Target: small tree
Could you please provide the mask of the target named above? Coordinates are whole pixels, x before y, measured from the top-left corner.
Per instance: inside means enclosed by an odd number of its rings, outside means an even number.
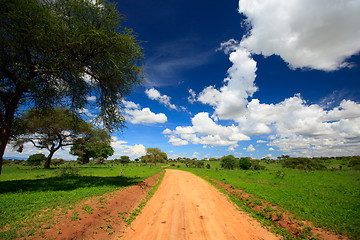
[[[39,165],[46,161],[46,156],[44,154],[40,153],[38,154],[34,154],[30,156],[29,157],[27,160],[27,164],[31,166],[41,166]]]
[[[247,170],[251,168],[252,164],[250,160],[252,159],[248,157],[243,157],[239,159],[239,165],[240,169],[245,170]]]
[[[93,128],[88,132],[88,134],[82,137],[76,139],[73,145],[70,150],[70,153],[79,157],[78,159],[84,164],[88,164],[91,158],[96,158],[101,157],[105,159],[113,155],[114,151],[111,145],[111,137],[107,131],[103,129]]]
[[[150,148],[146,149],[146,156],[147,156],[146,160],[147,162],[151,162],[155,164],[159,162],[165,162],[167,159],[167,154],[163,152],[158,148]]]
[[[227,155],[229,156],[225,156],[221,158],[221,167],[225,169],[234,169],[236,164],[236,158],[232,155]]]
[[[120,163],[124,165],[130,163],[130,157],[128,156],[121,156],[119,160]]]

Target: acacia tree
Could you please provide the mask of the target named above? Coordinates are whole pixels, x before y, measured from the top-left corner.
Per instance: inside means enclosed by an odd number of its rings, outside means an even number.
[[[165,162],[163,161],[167,160],[167,154],[163,152],[158,148],[150,148],[146,149],[146,154],[144,158],[145,161],[147,162],[151,162],[155,164],[155,166],[157,162]]]
[[[24,143],[31,142],[35,147],[48,150],[49,154],[46,158],[44,166],[45,169],[50,168],[51,159],[56,151],[66,146],[71,146],[78,137],[82,135],[88,134],[92,127],[92,125],[86,122],[68,109],[62,108],[57,108],[53,109],[49,109],[45,111],[37,109],[32,109],[26,112],[18,123],[16,131],[18,135],[12,143],[17,148],[20,153],[23,149]]]
[[[96,96],[96,101],[93,106],[98,108],[98,119],[109,129],[122,129],[125,120],[121,113],[122,99],[132,91],[134,86],[141,83],[143,79],[142,64],[143,57],[141,48],[132,31],[121,27],[124,18],[117,11],[114,5],[104,0],[91,1],[83,0],[2,0],[0,15],[0,175],[5,149],[11,135],[12,127],[20,106],[43,107],[55,106],[61,104],[69,107],[74,110],[88,106],[87,96]]]
[[[111,137],[106,130],[102,129],[93,128],[87,135],[76,139],[70,151],[71,154],[78,156],[82,163],[85,164],[89,163],[90,158],[96,158],[100,157],[105,159],[113,155],[114,151],[110,144],[111,144]]]

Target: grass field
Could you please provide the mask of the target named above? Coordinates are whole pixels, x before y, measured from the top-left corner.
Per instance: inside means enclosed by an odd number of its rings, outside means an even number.
[[[152,168],[131,164],[127,166],[120,165],[90,166],[78,167],[80,171],[78,175],[70,176],[60,176],[57,168],[49,169],[49,170],[18,166],[4,166],[2,174],[0,178],[0,239],[12,239],[18,236],[19,233],[25,236],[33,234],[36,230],[39,223],[47,218],[51,218],[53,212],[57,209],[66,210],[70,206],[89,197],[101,195],[134,184],[158,173],[163,169],[160,166]],[[122,176],[119,175],[122,170]]]
[[[251,170],[225,170],[220,168],[219,162],[211,162],[211,169],[201,168],[186,168],[183,164],[179,169],[183,169],[194,173],[200,176],[207,176],[252,194],[256,197],[263,199],[293,213],[297,218],[310,221],[319,227],[339,233],[347,235],[353,239],[360,239],[360,171],[356,170],[318,171],[313,171],[307,172],[299,170],[282,168],[280,164],[264,164],[268,170],[255,171]],[[279,172],[282,172],[283,176],[279,178]]]
[[[301,170],[282,168],[279,163],[261,164],[267,168],[259,171],[249,170],[225,170],[220,168],[220,162],[210,162],[211,168],[186,168],[184,164],[175,163],[180,167],[175,169],[190,171],[200,176],[207,176],[252,194],[256,197],[263,199],[292,213],[299,219],[309,221],[319,227],[347,235],[352,239],[360,239],[360,171],[347,168],[340,171],[320,170],[306,172]],[[34,233],[41,222],[52,217],[55,209],[65,211],[73,205],[89,197],[111,192],[136,183],[161,171],[161,165],[151,168],[137,164],[130,164],[126,166],[109,164],[104,166],[79,166],[79,175],[67,176],[59,175],[59,169],[55,168],[49,170],[19,166],[4,166],[0,181],[0,239],[11,239],[19,237],[19,232],[23,236],[28,236]],[[333,167],[338,169],[339,163],[334,160],[327,163],[329,169]],[[122,170],[122,176],[119,175]]]

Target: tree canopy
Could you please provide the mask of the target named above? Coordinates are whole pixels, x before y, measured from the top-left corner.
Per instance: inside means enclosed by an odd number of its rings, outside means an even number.
[[[154,163],[156,165],[157,162],[165,162],[167,159],[167,154],[163,152],[158,148],[150,148],[146,149],[146,155],[141,157],[142,162],[150,163]]]
[[[89,131],[87,135],[76,139],[70,151],[71,154],[79,156],[78,160],[79,160],[84,164],[89,163],[90,158],[102,158],[107,159],[108,157],[113,155],[114,151],[111,145],[111,137],[107,131],[103,129],[94,128]]]
[[[229,156],[225,156],[221,158],[221,167],[225,169],[233,169],[235,168],[237,159],[232,155],[227,155]]]
[[[18,123],[17,127],[17,131],[18,136],[15,136],[15,141],[13,141],[13,145],[21,152],[25,142],[31,142],[35,147],[48,150],[49,154],[46,159],[44,167],[49,169],[53,154],[62,147],[73,145],[77,138],[82,135],[89,134],[92,128],[92,125],[86,122],[68,109],[64,108],[56,108],[52,109],[42,110],[36,109],[32,109],[26,112]]]
[[[88,106],[88,96],[96,96],[96,100],[92,106],[98,108],[98,119],[109,129],[123,128],[125,120],[121,113],[122,99],[130,93],[144,79],[142,69],[143,54],[139,42],[132,31],[121,26],[125,18],[117,12],[115,5],[106,1],[74,0],[2,0],[0,16],[0,175],[4,152],[10,137],[14,119],[18,112],[19,106],[27,105],[39,107],[45,107],[57,105],[65,105],[74,110]]]

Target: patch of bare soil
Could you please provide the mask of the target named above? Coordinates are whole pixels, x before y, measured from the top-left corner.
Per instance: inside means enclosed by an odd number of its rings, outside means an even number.
[[[125,231],[122,239],[128,240],[173,240],[229,240],[227,239],[236,240],[269,240],[278,239],[275,235],[271,233],[266,229],[261,227],[260,224],[252,219],[246,214],[240,211],[231,203],[227,197],[206,181],[188,172],[176,170],[167,169],[161,184],[156,192],[136,219]]]
[[[286,229],[293,235],[297,238],[302,239],[302,237],[310,231],[313,235],[320,239],[329,240],[348,239],[344,236],[334,234],[320,228],[315,227],[314,225],[308,222],[304,221],[300,221],[296,219],[292,214],[285,211],[261,199],[257,198],[250,194],[234,188],[230,185],[219,182],[217,180],[210,178],[206,176],[208,178],[218,186],[222,188],[233,196],[240,200],[248,207],[255,211],[256,214],[261,215],[268,218],[274,223],[282,228]]]
[[[42,231],[30,239],[54,239],[61,240],[104,239],[109,239],[119,234],[126,225],[124,221],[123,216],[135,209],[146,196],[149,191],[158,181],[163,172],[148,178],[144,181],[132,186],[101,196],[91,198],[77,205],[71,210],[70,210],[64,215],[59,214],[53,219],[55,224],[49,227],[44,224],[44,228],[49,228]]]

